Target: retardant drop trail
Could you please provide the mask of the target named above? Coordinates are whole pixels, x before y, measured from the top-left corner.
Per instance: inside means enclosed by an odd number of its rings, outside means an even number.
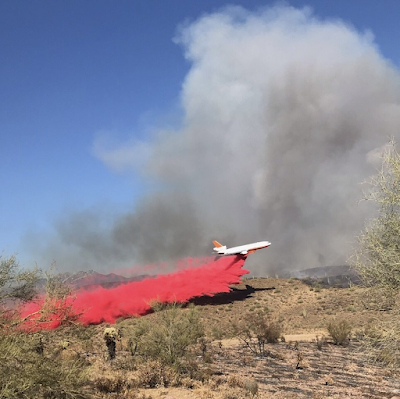
[[[205,295],[210,296],[222,292],[229,292],[231,284],[240,283],[242,275],[249,273],[243,267],[246,258],[239,256],[220,257],[217,261],[213,258],[201,266],[179,271],[169,274],[121,285],[112,289],[105,289],[101,287],[93,291],[79,291],[68,302],[68,306],[72,307],[74,313],[78,315],[78,322],[86,325],[107,322],[113,323],[120,317],[125,317],[143,315],[151,311],[151,304],[155,301],[163,303],[184,303],[195,297]],[[41,309],[42,303],[30,303],[22,311],[20,316],[25,317]],[[40,328],[56,328],[60,325],[59,316],[55,315],[50,323],[41,323]],[[33,325],[36,315],[29,319]]]

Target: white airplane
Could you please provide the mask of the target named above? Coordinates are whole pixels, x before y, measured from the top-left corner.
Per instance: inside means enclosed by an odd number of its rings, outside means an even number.
[[[246,255],[252,253],[253,253],[259,249],[265,248],[271,245],[271,243],[267,241],[263,241],[249,244],[245,245],[228,248],[224,246],[217,241],[213,241],[213,244],[216,246],[212,249],[215,251],[220,255]]]

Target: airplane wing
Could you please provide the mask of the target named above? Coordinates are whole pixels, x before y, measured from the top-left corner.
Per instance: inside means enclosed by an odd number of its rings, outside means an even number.
[[[244,250],[240,252],[236,252],[239,254],[244,255],[251,254],[256,252],[256,249],[250,249],[248,250]]]

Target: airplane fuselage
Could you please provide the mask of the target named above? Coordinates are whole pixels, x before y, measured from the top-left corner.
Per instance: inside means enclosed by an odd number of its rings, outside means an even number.
[[[271,245],[271,243],[267,241],[260,241],[262,242],[258,242],[239,246],[228,248],[225,246],[223,246],[217,242],[213,243],[217,246],[213,249],[220,255],[246,255],[260,249],[265,248]]]

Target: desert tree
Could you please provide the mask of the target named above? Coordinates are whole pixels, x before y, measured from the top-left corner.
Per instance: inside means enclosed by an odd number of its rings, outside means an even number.
[[[26,271],[22,270],[15,256],[4,258],[0,255],[0,303],[3,304],[8,300],[14,300],[29,301],[33,299],[36,294],[36,286],[40,277],[40,270],[37,268]]]
[[[16,304],[33,300],[37,294],[37,285],[41,276],[41,272],[37,267],[32,270],[22,270],[15,256],[5,257],[0,257],[0,322],[2,326],[14,317],[17,309]]]
[[[36,330],[32,332],[26,330],[24,324],[25,320],[20,317],[18,305],[37,299],[37,289],[41,282],[42,273],[39,269],[23,270],[14,256],[0,258],[0,398],[31,398],[35,397],[60,398],[83,398],[88,397],[86,390],[87,381],[86,374],[86,364],[82,358],[64,359],[59,345],[54,344],[54,340],[50,336],[51,332],[41,331]],[[57,303],[67,295],[67,291],[48,275],[46,287],[49,314],[41,310],[37,314],[41,321],[48,322],[50,313],[54,313],[54,308],[50,311],[52,301]]]
[[[73,305],[75,297],[74,298],[72,287],[64,280],[62,275],[56,273],[56,265],[53,263],[50,269],[45,272],[46,281],[44,297],[40,312],[40,316],[39,320],[46,322],[50,319],[57,322],[61,325],[75,324],[75,321],[79,318],[80,314],[74,309]]]
[[[385,148],[381,157],[381,166],[376,175],[371,178],[368,182],[371,188],[365,199],[374,202],[377,207],[377,215],[366,223],[365,229],[357,238],[357,247],[350,261],[358,272],[363,282],[370,290],[366,292],[364,304],[378,309],[391,311],[391,318],[388,323],[377,318],[373,321],[374,328],[365,330],[365,343],[371,358],[397,368],[400,364],[400,354],[398,349],[400,345],[400,312],[398,300],[398,293],[400,286],[400,155],[396,148],[396,144],[393,138]]]
[[[396,149],[393,138],[383,151],[381,169],[368,182],[371,189],[365,197],[366,200],[373,201],[377,206],[377,216],[367,222],[364,230],[357,238],[357,248],[350,261],[355,267],[366,286],[373,287],[384,290],[389,295],[400,288],[400,155]]]

